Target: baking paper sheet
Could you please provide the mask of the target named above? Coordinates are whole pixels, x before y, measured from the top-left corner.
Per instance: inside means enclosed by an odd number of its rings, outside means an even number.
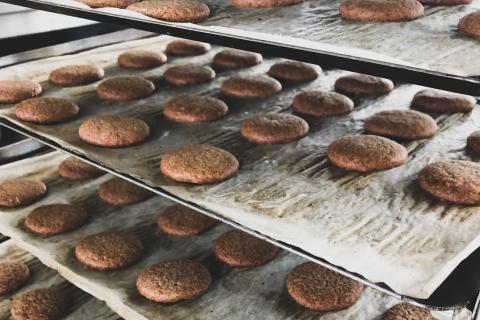
[[[184,88],[173,88],[162,81],[164,69],[173,64],[189,62],[207,64],[220,48],[216,47],[208,54],[195,58],[170,59],[170,64],[144,72],[135,72],[119,69],[115,64],[116,56],[125,49],[139,47],[162,50],[170,38],[161,36],[97,49],[74,55],[36,61],[3,69],[0,73],[1,78],[31,78],[42,82],[46,95],[66,97],[76,102],[82,110],[78,118],[65,124],[40,126],[19,122],[13,117],[9,104],[2,107],[1,116],[70,150],[86,156],[117,171],[141,180],[148,185],[160,187],[175,195],[272,238],[297,247],[377,283],[385,283],[399,294],[426,299],[459,263],[480,245],[480,218],[478,208],[444,204],[432,199],[421,190],[416,181],[417,172],[427,164],[440,159],[475,159],[464,149],[467,136],[478,127],[480,116],[478,108],[472,114],[434,115],[440,130],[434,139],[403,144],[409,151],[408,164],[391,170],[365,175],[350,173],[334,168],[326,158],[326,148],[331,141],[344,135],[362,132],[363,119],[380,110],[408,108],[413,95],[422,88],[399,83],[393,92],[377,99],[356,99],[354,113],[344,117],[320,120],[308,119],[311,129],[308,137],[294,143],[272,146],[257,146],[240,138],[239,126],[242,121],[256,113],[265,111],[288,112],[294,95],[303,90],[317,89],[332,90],[335,79],[347,73],[339,70],[326,70],[315,82],[296,86],[285,86],[281,93],[272,98],[258,101],[225,100],[231,108],[228,115],[217,123],[196,125],[175,124],[162,117],[162,106],[170,97],[187,92],[219,96],[220,83],[232,72],[220,72],[212,83]],[[166,152],[181,146],[200,143],[207,143],[229,150],[239,159],[242,168],[236,177],[218,185],[196,186],[175,183],[163,177],[159,171],[160,156]],[[153,80],[157,86],[156,94],[146,99],[127,103],[114,103],[98,100],[95,91],[96,84],[72,88],[60,88],[47,83],[48,72],[67,63],[95,62],[105,67],[107,76],[141,74]],[[126,113],[144,119],[151,126],[151,136],[147,142],[139,146],[120,149],[107,149],[86,145],[77,136],[78,127],[89,115]],[[238,72],[242,74],[262,74],[278,59],[268,58],[259,66]]]

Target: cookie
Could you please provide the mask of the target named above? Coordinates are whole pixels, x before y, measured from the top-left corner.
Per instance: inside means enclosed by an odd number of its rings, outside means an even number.
[[[279,80],[282,80],[294,82],[303,82],[315,80],[320,75],[321,69],[319,66],[291,60],[287,60],[278,62],[272,65],[267,73],[268,75]]]
[[[171,67],[164,72],[164,78],[166,82],[175,86],[182,86],[200,84],[212,81],[216,75],[214,71],[210,67],[191,64],[184,64]]]
[[[335,91],[342,93],[354,95],[360,95],[375,96],[382,95],[388,93],[393,90],[394,86],[393,82],[388,79],[377,77],[361,74],[353,74],[339,78],[335,83]]]
[[[125,76],[123,77],[116,77],[105,80],[98,85],[97,90],[97,94],[100,99],[122,102],[123,101],[130,101],[145,98],[153,94],[155,90],[154,84],[150,81],[141,77],[135,76]]]
[[[411,110],[390,110],[379,112],[367,118],[364,123],[364,128],[368,133],[397,139],[410,141],[414,140],[430,138],[435,134],[438,129],[437,125],[434,119],[428,115],[423,113]]]
[[[40,289],[34,289],[22,294],[14,299],[11,306],[11,315],[14,320],[56,320],[62,318],[67,313],[69,306],[69,300],[66,294],[59,289],[51,288],[42,288]]]
[[[263,58],[261,54],[235,49],[224,49],[215,55],[213,59],[212,63],[216,68],[224,70],[238,69],[245,68],[257,65],[261,63]]]
[[[475,162],[460,160],[446,160],[432,163],[423,168],[418,175],[418,179],[421,187],[428,193],[437,199],[453,203],[469,205],[476,205],[480,204],[480,164]]]
[[[382,316],[382,320],[435,320],[428,309],[423,308],[406,303],[399,303],[386,311]]]
[[[115,115],[107,116],[99,116],[90,118],[83,122],[79,129],[79,135],[80,139],[89,144],[99,146],[113,148],[125,147],[139,144],[146,140],[150,133],[149,126],[142,120],[127,116]]]
[[[329,117],[340,116],[348,114],[353,110],[354,104],[351,99],[339,93],[323,91],[309,91],[297,94],[294,98],[292,108],[294,112],[322,118]]]
[[[104,70],[98,66],[93,64],[77,64],[73,65],[69,65],[61,67],[52,71],[49,76],[49,82],[62,86],[79,86],[89,84],[98,81],[104,77]]]
[[[306,308],[321,312],[325,312],[339,310],[348,308],[354,305],[360,297],[363,291],[363,285],[357,281],[353,280],[313,262],[306,262],[297,266],[289,272],[286,278],[286,287],[289,294],[296,302]]]
[[[292,6],[294,5],[303,3],[303,0],[231,0],[232,4],[238,7],[245,8],[262,8],[279,7]]]
[[[345,136],[334,141],[328,146],[328,158],[334,165],[345,170],[361,172],[370,172],[390,169],[402,165],[406,162],[408,154],[406,149],[401,145],[387,138],[371,135],[352,135]]]
[[[58,170],[60,176],[66,179],[73,180],[82,180],[96,178],[106,173],[104,171],[86,162],[74,157],[69,157],[60,163]]]
[[[102,271],[122,269],[127,267],[137,262],[143,254],[144,249],[141,240],[133,233],[118,231],[108,231],[88,236],[79,242],[75,247],[75,256],[82,264],[93,269]]]
[[[76,0],[83,3],[87,5],[92,8],[102,8],[107,7],[118,8],[123,9],[134,3],[141,1],[142,0]]]
[[[205,4],[196,0],[147,0],[145,1],[137,2],[127,7],[127,10],[135,11],[156,19],[174,22],[198,22],[207,19],[210,13],[209,7]]]
[[[394,22],[409,21],[417,19],[423,16],[424,12],[424,9],[421,3],[415,0],[397,0],[393,1],[389,0],[343,0],[340,5],[340,14],[342,18],[349,20],[367,22]]]
[[[138,203],[147,199],[152,196],[152,193],[148,190],[137,185],[120,178],[116,177],[103,183],[100,187],[98,191],[99,197],[105,202],[114,205],[128,205]]]
[[[49,97],[40,97],[24,100],[16,105],[14,109],[15,116],[20,120],[27,122],[38,124],[53,124],[63,122],[72,119],[79,113],[79,109],[77,105],[69,100]]]
[[[480,130],[476,130],[478,131],[474,131],[472,134],[471,133],[467,139],[467,145],[472,151],[476,153],[480,153]]]
[[[235,176],[239,168],[238,160],[230,153],[222,149],[207,145],[197,145],[186,147],[171,151],[162,156],[160,166],[160,170],[166,177],[179,182],[186,182],[196,184],[204,184],[220,182]]]
[[[279,144],[291,142],[303,138],[308,134],[309,126],[307,122],[301,118],[294,115],[281,113],[266,113],[253,116],[242,123],[240,129],[241,135],[248,140],[260,144]]]
[[[424,5],[439,6],[447,6],[464,5],[472,3],[473,0],[417,0]]]
[[[149,50],[137,49],[133,49],[135,50],[130,50],[123,53],[118,56],[117,61],[118,65],[124,68],[129,69],[144,69],[153,68],[165,64],[167,60],[167,56],[161,52],[157,52]]]
[[[221,89],[222,93],[227,96],[239,98],[265,98],[273,96],[282,90],[282,85],[275,79],[265,75],[255,75],[253,76],[233,76],[222,82]]]
[[[193,123],[212,122],[223,118],[228,111],[228,106],[222,101],[212,97],[196,95],[184,94],[176,97],[168,101],[165,105],[162,113],[169,119],[176,122],[187,123]]]
[[[27,229],[34,233],[45,236],[55,235],[67,232],[78,228],[84,224],[87,218],[87,213],[85,209],[77,206],[66,204],[51,204],[49,205],[45,205],[38,207],[32,211],[30,213],[26,218],[24,224]]]
[[[26,99],[33,98],[39,96],[42,92],[42,87],[36,82],[28,80],[0,80],[0,103],[17,103]]]
[[[174,40],[168,43],[166,50],[167,54],[177,56],[195,56],[204,54],[212,49],[211,48],[210,44],[184,39],[177,39],[179,40]]]
[[[0,262],[0,295],[8,294],[16,290],[22,286],[29,279],[30,273],[28,266],[23,263],[19,262],[8,261]]]
[[[181,205],[175,205],[169,207],[158,217],[157,224],[162,231],[169,235],[179,237],[186,237],[198,235],[210,229],[217,224],[217,221],[203,214],[197,212],[191,209]]]
[[[469,112],[473,109],[476,103],[476,99],[471,96],[433,89],[425,89],[416,93],[412,101],[412,107],[426,111],[431,111],[444,113]]]
[[[148,267],[143,270],[138,276],[136,282],[136,286],[139,293],[146,298],[156,302],[167,303],[171,303],[183,300],[191,300],[199,297],[207,292],[212,282],[212,278],[208,269],[200,263],[186,259],[164,261]]]
[[[459,32],[467,36],[468,37],[475,39],[480,39],[480,11],[475,11],[461,18],[457,26]]]
[[[14,207],[25,206],[30,204],[40,199],[46,194],[47,190],[46,186],[43,182],[32,179],[22,178],[6,180],[0,183],[0,206],[9,207]]]

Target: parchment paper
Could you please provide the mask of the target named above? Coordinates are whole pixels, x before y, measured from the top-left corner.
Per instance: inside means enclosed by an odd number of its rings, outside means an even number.
[[[225,100],[230,106],[229,115],[214,124],[190,125],[175,124],[162,117],[162,106],[168,99],[180,93],[193,92],[218,96],[221,82],[233,73],[221,72],[213,83],[187,88],[174,88],[162,82],[162,74],[169,65],[188,62],[206,64],[220,48],[216,47],[210,53],[197,58],[170,59],[170,64],[141,73],[156,83],[158,92],[150,98],[128,103],[110,103],[96,98],[95,85],[71,88],[57,88],[46,81],[49,71],[57,66],[85,61],[96,62],[106,67],[107,76],[140,73],[121,70],[115,66],[116,55],[126,48],[143,47],[161,50],[168,40],[166,36],[116,45],[69,56],[43,60],[2,69],[1,78],[27,77],[41,81],[47,95],[66,97],[76,102],[81,108],[80,116],[69,123],[51,126],[38,126],[18,122],[12,114],[9,105],[4,105],[0,115],[24,128],[122,173],[141,180],[148,185],[158,187],[272,238],[297,247],[377,283],[384,282],[399,294],[426,299],[459,263],[479,246],[480,222],[478,208],[444,204],[430,198],[419,187],[416,181],[417,172],[430,162],[442,159],[475,159],[465,151],[465,142],[468,135],[478,127],[480,116],[478,108],[472,114],[434,115],[440,130],[434,139],[403,144],[410,151],[407,165],[390,170],[366,175],[350,173],[332,167],[326,158],[326,148],[331,141],[344,135],[362,132],[363,119],[380,110],[408,108],[413,96],[421,87],[397,83],[395,90],[388,95],[373,100],[357,98],[355,111],[349,116],[322,120],[308,119],[311,128],[309,136],[297,142],[278,146],[258,146],[241,139],[238,128],[241,122],[255,113],[267,111],[288,112],[294,95],[302,90],[315,89],[332,90],[335,79],[347,72],[336,70],[327,70],[314,82],[297,86],[285,86],[281,93],[272,98],[258,101]],[[238,176],[218,185],[196,186],[175,183],[159,174],[160,155],[181,145],[207,143],[230,150],[240,160],[241,168]],[[79,140],[77,133],[79,125],[92,114],[130,113],[149,122],[152,133],[148,141],[140,146],[118,149],[106,149],[87,145]],[[271,58],[254,68],[239,71],[243,74],[263,74],[276,59]]]

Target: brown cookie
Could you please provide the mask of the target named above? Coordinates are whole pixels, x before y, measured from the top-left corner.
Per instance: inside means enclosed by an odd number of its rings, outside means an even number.
[[[245,68],[257,65],[261,63],[263,58],[261,54],[235,49],[224,49],[215,55],[213,59],[212,64],[219,69],[225,70],[230,69],[236,69]]]
[[[27,229],[34,233],[46,236],[54,235],[64,233],[78,228],[84,224],[87,218],[87,213],[85,209],[77,206],[65,204],[51,204],[49,205],[45,205],[38,207],[32,211],[30,213],[26,218],[24,224]]]
[[[43,182],[32,179],[18,178],[4,181],[0,183],[0,206],[9,207],[14,207],[25,206],[30,204],[36,201],[41,198],[46,194],[47,190],[46,186]]]
[[[11,306],[11,315],[14,320],[56,320],[62,318],[67,312],[70,303],[67,295],[58,289],[52,288],[43,288],[39,289],[34,289],[22,294],[14,299]]]
[[[349,308],[357,302],[363,291],[363,285],[357,281],[353,280],[313,262],[305,262],[289,272],[286,278],[286,285],[289,295],[299,304],[309,309],[321,312],[339,310]]]
[[[100,187],[98,191],[99,197],[105,202],[114,205],[128,205],[138,203],[145,200],[153,195],[150,191],[125,180],[117,177],[115,177],[103,183]]]
[[[142,257],[144,249],[141,240],[133,233],[118,231],[108,231],[88,236],[79,242],[75,247],[75,256],[81,263],[93,269],[105,271],[110,270],[115,270],[125,268],[137,262]]]
[[[387,137],[410,141],[413,140],[424,139],[432,137],[438,129],[437,125],[434,119],[428,115],[423,113],[411,110],[390,110],[379,112],[367,118],[364,123],[364,129],[369,133]]]
[[[24,100],[16,105],[14,109],[15,116],[22,121],[40,124],[52,124],[66,121],[72,119],[79,113],[79,109],[77,105],[69,100],[50,97],[39,97],[30,99]]]
[[[146,0],[131,5],[127,7],[128,10],[135,11],[156,19],[175,22],[198,22],[207,19],[210,13],[209,7],[205,4],[196,0]]]
[[[480,39],[480,11],[475,11],[461,18],[458,24],[458,31],[471,38],[478,39]]]
[[[180,182],[186,182],[196,184],[204,184],[220,182],[235,176],[238,171],[239,165],[238,160],[230,153],[222,149],[207,145],[196,145],[171,151],[162,156],[160,167],[162,173],[171,179]]]
[[[86,162],[74,157],[69,157],[60,163],[58,170],[59,173],[63,178],[71,180],[82,180],[96,178],[106,173],[104,171]]]
[[[23,263],[19,262],[8,261],[0,262],[0,295],[8,294],[16,290],[22,286],[28,280],[30,273],[28,266]]]
[[[168,43],[166,50],[167,54],[171,55],[180,56],[194,56],[201,55],[211,50],[210,44],[184,39],[177,39],[179,40],[174,40]]]
[[[164,72],[164,77],[165,81],[172,85],[179,86],[191,85],[200,84],[212,81],[216,75],[214,71],[210,67],[191,64],[184,64],[171,67]]]
[[[343,0],[340,5],[340,14],[342,18],[350,20],[368,22],[394,22],[409,21],[417,19],[423,16],[424,12],[424,9],[421,3],[415,0],[397,0],[393,1],[389,0]]]
[[[223,118],[228,111],[228,106],[222,101],[212,97],[186,94],[182,94],[168,101],[164,106],[163,113],[167,118],[173,121],[185,123],[193,123],[212,122]]]
[[[294,5],[303,3],[303,0],[231,0],[232,4],[238,7],[245,8],[262,8],[279,7],[292,6]]]
[[[345,136],[334,141],[328,146],[328,159],[336,166],[350,171],[367,172],[385,170],[402,165],[406,162],[408,154],[406,149],[401,145],[389,139],[382,137],[370,135]]]
[[[171,303],[183,300],[191,300],[199,297],[207,292],[212,282],[212,278],[208,269],[200,263],[191,260],[183,259],[164,261],[148,267],[143,270],[138,276],[136,282],[137,289],[140,294],[150,300],[165,303]]]
[[[471,205],[476,205],[480,204],[480,164],[475,162],[460,160],[446,160],[432,163],[423,168],[418,175],[418,179],[421,187],[428,193],[434,197],[444,201],[460,204]]]
[[[253,76],[233,76],[223,81],[221,88],[222,93],[227,96],[241,98],[264,98],[273,96],[282,90],[282,85],[275,79],[265,75],[255,75]]]
[[[480,153],[480,130],[476,130],[478,131],[474,131],[472,134],[471,133],[467,139],[467,145],[470,149],[476,153]]]
[[[106,7],[119,8],[123,9],[132,4],[140,1],[142,0],[76,0],[83,3],[87,5],[92,8],[102,8]]]
[[[154,84],[150,81],[141,77],[135,76],[126,76],[122,77],[117,77],[108,79],[100,83],[97,88],[97,94],[99,98],[107,100],[118,101],[128,101],[140,99],[147,97],[153,94],[155,90]]]
[[[279,144],[291,142],[303,138],[308,134],[309,126],[307,122],[301,118],[294,115],[281,113],[266,113],[256,115],[244,121],[240,126],[241,135],[248,140],[260,144]]]
[[[28,80],[0,80],[0,103],[17,103],[26,99],[33,98],[39,96],[42,92],[42,87],[36,82]]]
[[[470,112],[474,107],[476,103],[476,99],[470,96],[438,90],[430,89],[426,89],[416,93],[412,101],[412,106],[415,108],[427,111],[441,112],[443,113]]]
[[[321,69],[319,66],[291,60],[283,60],[285,61],[278,62],[271,66],[268,72],[268,75],[274,78],[281,80],[296,82],[302,82],[315,80],[320,75]]]
[[[99,80],[104,77],[104,70],[98,66],[93,64],[77,64],[75,65],[69,65],[61,67],[52,71],[49,76],[49,81],[55,84],[63,86],[79,86],[89,84]]]
[[[435,320],[428,309],[423,308],[406,303],[399,303],[386,311],[382,317],[382,320]]]
[[[447,6],[464,5],[472,3],[473,0],[417,0],[424,5],[439,6]]]
[[[342,93],[356,95],[362,95],[375,96],[382,95],[388,93],[393,90],[394,86],[393,82],[388,79],[377,77],[361,74],[353,74],[339,78],[335,83],[335,91]]]
[[[118,65],[124,68],[131,69],[144,69],[153,68],[165,64],[167,60],[167,56],[161,52],[157,52],[149,50],[137,49],[133,49],[135,50],[130,50],[123,53],[118,56],[117,61]]]
[[[86,143],[98,146],[113,148],[125,147],[139,144],[146,140],[150,133],[149,126],[142,120],[127,116],[115,115],[107,116],[99,116],[90,118],[83,122],[79,129],[79,137]]]
[[[292,107],[294,112],[322,118],[327,117],[342,116],[350,113],[354,109],[354,104],[351,99],[339,93],[323,91],[310,91],[308,92],[303,92],[296,95],[293,101]]]
[[[169,235],[179,237],[186,237],[198,235],[210,229],[217,224],[216,220],[195,211],[182,205],[175,205],[169,207],[158,217],[157,224],[160,229]]]

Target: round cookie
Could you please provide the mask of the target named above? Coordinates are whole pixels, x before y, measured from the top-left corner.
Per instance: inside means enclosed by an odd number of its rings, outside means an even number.
[[[480,130],[476,130],[478,131],[474,131],[472,134],[471,133],[467,139],[467,145],[472,151],[476,153],[480,153]]]
[[[444,113],[469,112],[473,109],[476,103],[476,99],[471,96],[433,89],[426,89],[416,93],[412,101],[412,106],[415,108],[426,111],[431,111]]]
[[[13,179],[4,181],[0,183],[0,206],[9,207],[14,207],[25,206],[30,204],[36,201],[45,195],[47,191],[46,185],[43,182],[32,179],[22,178]]]
[[[238,69],[245,68],[257,65],[261,63],[263,58],[261,54],[235,49],[224,49],[215,55],[213,59],[212,64],[219,69],[225,70]]]
[[[473,0],[417,0],[424,5],[439,6],[447,6],[464,5],[472,3]]]
[[[418,175],[418,179],[421,187],[428,193],[437,199],[453,203],[469,205],[476,205],[480,204],[480,164],[475,162],[460,160],[446,160],[432,163],[423,168]]]
[[[128,10],[135,11],[156,19],[175,22],[198,22],[207,19],[210,13],[209,7],[205,4],[196,0],[147,0],[145,1],[137,2],[127,7]]]
[[[79,129],[79,137],[86,143],[98,146],[113,148],[125,147],[139,144],[146,140],[150,133],[149,126],[142,120],[127,116],[115,115],[107,116],[99,116],[90,118],[83,122]]]
[[[430,310],[416,306],[406,303],[399,303],[386,311],[382,316],[382,320],[437,320],[431,315]]]
[[[69,65],[61,67],[52,71],[49,76],[49,81],[55,84],[63,86],[79,86],[89,84],[99,80],[104,77],[104,70],[98,66],[93,64],[77,64],[75,65]]]
[[[389,0],[343,0],[340,5],[340,14],[342,18],[349,20],[367,22],[394,22],[409,21],[417,19],[423,16],[424,10],[422,4],[415,0],[397,0],[393,1]]]
[[[52,288],[42,288],[40,289],[34,289],[22,294],[14,299],[11,306],[11,315],[14,320],[56,320],[62,318],[66,313],[69,307],[69,300],[66,294],[58,289]]]
[[[175,86],[180,86],[200,84],[212,81],[216,75],[214,71],[210,67],[191,64],[184,64],[171,67],[164,72],[164,78],[166,82]]]
[[[215,242],[215,254],[218,260],[232,267],[247,267],[251,268],[263,265],[274,259],[278,252],[278,247],[275,246],[265,241],[238,230],[231,230],[221,235]]]
[[[245,8],[262,8],[279,7],[292,6],[294,5],[303,3],[303,0],[231,0],[232,4],[238,7]]]
[[[98,85],[97,92],[98,97],[102,99],[121,102],[135,100],[147,97],[153,94],[155,90],[154,84],[150,81],[141,77],[135,76],[126,76],[122,77],[116,77],[105,80]]]
[[[393,90],[394,86],[393,82],[388,79],[377,77],[361,74],[353,74],[351,75],[344,76],[336,80],[335,85],[335,91],[342,93],[356,95],[362,95],[375,96],[382,95],[388,93]]]
[[[72,119],[79,113],[79,109],[77,105],[69,100],[50,97],[40,97],[24,100],[16,105],[14,109],[15,116],[19,119],[23,121],[38,124],[52,124],[66,121]]]
[[[267,74],[272,77],[281,80],[296,82],[303,82],[315,80],[319,75],[322,69],[318,66],[305,63],[298,61],[288,60],[278,62],[271,66]]]
[[[471,38],[476,39],[480,39],[480,11],[475,11],[461,18],[457,26],[458,30],[458,31]]]
[[[36,82],[28,80],[0,80],[0,103],[17,103],[26,99],[33,98],[39,96],[42,92],[42,87]]]
[[[117,61],[118,65],[124,68],[129,69],[144,69],[153,68],[165,64],[167,60],[167,56],[161,52],[157,52],[149,50],[137,49],[133,49],[135,50],[130,50],[123,53],[118,56]]]
[[[168,101],[165,105],[162,113],[169,119],[176,122],[189,123],[213,122],[223,118],[228,111],[228,106],[222,101],[212,97],[187,94],[182,94]]]
[[[143,254],[144,249],[141,240],[135,234],[127,232],[122,232],[108,231],[88,236],[79,242],[75,247],[75,256],[81,263],[90,268],[103,271],[120,269],[125,268],[137,262]]]
[[[143,270],[138,276],[136,282],[136,286],[139,293],[146,298],[153,301],[164,303],[171,303],[183,300],[191,300],[199,297],[207,292],[212,282],[212,278],[208,269],[200,263],[186,259],[179,259],[177,260],[164,261],[148,267]]]
[[[179,237],[186,237],[198,235],[210,229],[217,224],[216,220],[195,211],[182,205],[175,205],[169,207],[158,217],[157,222],[158,227],[168,235]]]
[[[28,279],[30,275],[29,267],[23,263],[19,262],[5,261],[0,263],[0,296],[6,294],[10,293],[21,287]]]
[[[369,133],[387,137],[410,141],[413,140],[424,139],[432,137],[438,129],[437,125],[434,119],[428,115],[423,113],[411,110],[390,110],[378,112],[366,119],[364,123],[364,129]]]
[[[60,176],[66,179],[73,180],[82,180],[96,178],[106,173],[104,171],[90,164],[75,157],[69,157],[60,163],[58,170]]]
[[[177,39],[179,40],[174,40],[168,43],[166,50],[167,54],[171,55],[180,56],[194,56],[201,55],[211,50],[210,44],[184,39]]]
[[[239,98],[265,98],[273,96],[282,90],[282,85],[275,79],[265,75],[256,75],[254,76],[233,76],[223,81],[221,88],[222,93],[227,96]]]
[[[105,202],[114,205],[128,205],[138,203],[147,199],[152,196],[152,193],[148,190],[125,180],[117,177],[115,177],[103,183],[100,187],[98,191],[99,197]]]
[[[87,213],[85,209],[77,206],[65,204],[51,204],[49,205],[45,205],[38,207],[32,211],[30,213],[26,218],[24,224],[27,229],[34,233],[46,236],[54,235],[64,233],[78,228],[84,224],[87,218]]]
[[[357,281],[353,280],[313,262],[306,262],[299,265],[289,272],[286,278],[286,287],[289,294],[297,303],[309,309],[321,312],[325,312],[339,310],[349,308],[357,302],[363,291],[363,285]]]
[[[303,138],[308,134],[309,126],[307,122],[301,118],[294,115],[281,113],[266,113],[253,116],[242,123],[240,129],[241,135],[248,140],[260,144],[279,144],[291,142]]]
[[[293,101],[292,108],[294,112],[308,115],[322,118],[327,117],[342,116],[350,113],[354,107],[353,101],[349,98],[341,94],[334,92],[318,91],[301,92],[295,96]]]
[[[345,170],[361,172],[370,172],[384,170],[396,167],[402,165],[406,162],[408,154],[406,149],[401,145],[387,138],[371,135],[352,135],[345,136],[334,141],[328,146],[328,158],[334,165]]]
[[[230,153],[222,149],[207,145],[196,145],[171,151],[162,156],[160,166],[161,172],[170,179],[180,182],[186,182],[196,184],[204,184],[220,182],[235,176],[239,168],[238,160]]]
[[[87,5],[92,8],[102,8],[107,7],[118,8],[123,9],[134,3],[141,1],[142,0],[76,0],[83,3]]]

